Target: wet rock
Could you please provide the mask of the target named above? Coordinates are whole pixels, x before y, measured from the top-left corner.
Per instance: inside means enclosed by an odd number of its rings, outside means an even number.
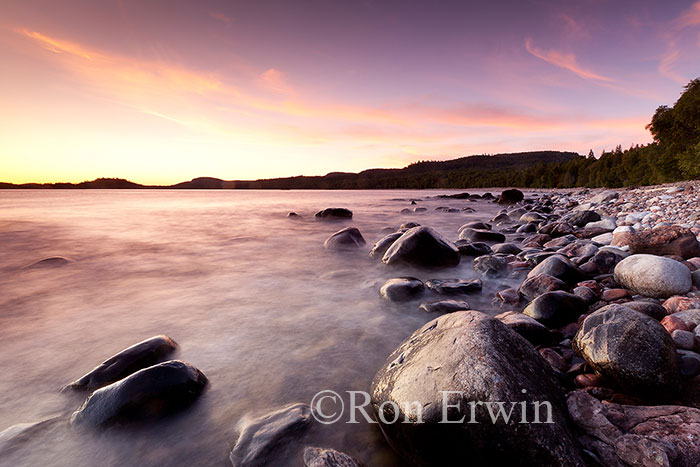
[[[459,234],[463,230],[468,228],[480,230],[491,230],[491,226],[490,224],[478,221],[475,221],[467,223],[459,227],[458,232]]]
[[[602,300],[607,301],[613,301],[623,299],[630,297],[629,292],[625,289],[616,288],[614,289],[608,289],[604,290],[601,296]]]
[[[549,344],[551,341],[551,333],[547,327],[530,317],[521,313],[509,311],[495,316],[494,318],[499,320],[511,329],[522,336],[532,344],[537,345]]]
[[[640,406],[601,402],[584,391],[578,390],[567,395],[570,416],[583,432],[579,439],[584,448],[595,453],[603,465],[614,467],[641,466],[666,466],[689,467],[698,465],[700,461],[700,449],[696,441],[700,436],[700,410],[694,408],[668,405],[664,406]]]
[[[281,409],[268,415],[252,420],[244,419],[239,425],[240,435],[230,455],[230,461],[234,467],[255,467],[265,465],[272,454],[294,435],[303,429],[307,428],[312,419],[311,409],[308,405],[299,403]]]
[[[385,436],[392,446],[411,464],[422,465],[518,465],[524,458],[534,465],[556,465],[583,466],[578,449],[567,427],[567,417],[560,390],[552,369],[529,343],[498,320],[476,311],[463,311],[440,317],[421,327],[391,354],[374,379],[372,385],[372,406]],[[551,402],[551,423],[493,423],[484,402],[526,401],[528,420],[534,420],[535,401]],[[482,402],[473,405],[475,425],[467,423],[471,417],[469,402]],[[459,423],[443,423],[443,409],[449,422],[466,419]],[[539,405],[540,421],[546,417],[544,408]],[[416,402],[422,411],[419,424]],[[383,423],[397,418],[402,423]],[[444,396],[438,391],[455,391]]]
[[[505,304],[513,305],[518,304],[520,300],[520,296],[515,288],[508,288],[498,292],[496,295],[496,298]]]
[[[455,243],[459,251],[462,256],[471,256],[476,257],[486,255],[492,253],[492,249],[488,244],[480,242],[471,242],[467,240],[459,240]]]
[[[479,279],[468,280],[454,279],[433,279],[426,281],[425,285],[432,291],[438,294],[447,295],[476,293],[482,290],[482,281]]]
[[[581,298],[585,303],[589,305],[593,303],[598,299],[597,295],[591,288],[587,287],[580,286],[573,289],[573,294]]]
[[[406,263],[417,266],[433,267],[446,266],[456,266],[460,261],[460,255],[456,246],[430,227],[421,226],[412,228],[405,233],[389,247],[382,260],[386,264],[390,265],[402,263]]]
[[[532,233],[537,231],[537,225],[534,223],[528,223],[522,225],[516,229],[517,234],[518,233]]]
[[[527,223],[538,223],[543,221],[547,219],[544,216],[537,212],[532,211],[526,213],[521,216],[519,220],[522,222]]]
[[[381,297],[387,300],[398,302],[409,301],[419,297],[423,292],[425,287],[422,281],[413,277],[401,277],[387,280],[381,287],[379,291]]]
[[[700,256],[700,247],[695,235],[689,230],[675,225],[673,226],[664,226],[648,230],[644,230],[633,234],[628,243],[632,254],[645,253],[657,255],[674,255],[689,258]]]
[[[307,467],[363,467],[360,462],[344,453],[330,449],[319,448],[315,447],[306,447],[303,454],[304,465]]]
[[[515,189],[510,189],[503,191],[498,199],[498,204],[514,204],[523,200],[524,199],[524,195],[522,191]]]
[[[615,267],[614,272],[615,281],[633,292],[646,296],[655,298],[682,295],[688,292],[692,285],[689,269],[681,263],[664,257],[642,254],[637,254],[628,257],[619,262]]]
[[[585,230],[598,230],[611,232],[617,227],[615,220],[610,218],[606,218],[601,220],[589,223],[585,225]]]
[[[545,234],[536,233],[528,236],[523,239],[522,244],[535,244],[541,246],[553,239],[550,236]]]
[[[399,231],[405,231],[410,229],[416,227],[420,226],[420,224],[415,222],[408,222],[404,223],[400,226]]]
[[[402,233],[400,232],[396,232],[385,236],[374,244],[370,252],[369,251],[369,256],[373,258],[381,258],[385,253],[388,248],[397,240],[401,237]]]
[[[64,421],[63,417],[58,416],[45,419],[38,422],[17,424],[9,427],[0,432],[0,456],[4,456],[10,451],[17,448],[23,443],[29,440],[55,425]]]
[[[583,210],[581,211],[577,211],[567,217],[567,221],[572,224],[578,227],[582,227],[590,223],[595,222],[601,220],[600,216],[597,212],[588,210]]]
[[[568,284],[574,284],[584,279],[584,273],[577,267],[566,257],[559,255],[555,255],[547,258],[530,271],[527,277],[530,278],[542,274],[546,274],[557,278]]]
[[[152,337],[127,348],[106,360],[91,371],[68,386],[72,389],[95,389],[122,379],[137,371],[155,364],[167,358],[178,349],[178,344],[168,336],[161,335]]]
[[[600,245],[608,245],[612,243],[613,238],[613,234],[609,232],[610,233],[605,233],[592,237],[591,240],[593,242]]]
[[[696,336],[691,332],[678,329],[679,330],[674,330],[672,334],[671,334],[673,341],[677,348],[687,350],[693,350],[696,346]]]
[[[79,410],[73,413],[70,420],[74,426],[98,426],[118,421],[159,417],[180,409],[193,402],[200,395],[208,381],[203,373],[196,368],[182,361],[171,360],[138,371],[123,379],[97,390],[91,394]]]
[[[346,208],[327,208],[320,211],[315,214],[315,218],[325,220],[350,219],[352,219],[353,215],[352,211]]]
[[[624,306],[641,313],[651,317],[656,320],[660,321],[667,315],[667,311],[659,303],[649,301],[641,300],[624,303]]]
[[[452,313],[457,311],[468,310],[471,308],[468,302],[461,300],[441,300],[430,302],[422,303],[419,308],[426,312],[433,313]]]
[[[579,387],[585,388],[598,387],[604,384],[604,379],[599,375],[592,373],[584,373],[576,376],[574,383]]]
[[[691,273],[691,279],[694,287],[699,288],[700,290],[700,269],[696,270]]]
[[[516,255],[522,251],[519,247],[512,243],[500,243],[492,246],[491,248],[494,253],[507,255],[511,254]]]
[[[523,282],[518,290],[519,294],[529,301],[547,292],[559,290],[566,290],[568,286],[564,282],[552,276],[545,274],[540,274],[533,277],[528,278]]]
[[[675,353],[675,346],[670,335],[659,322],[647,316],[619,305],[595,312],[585,318],[573,341],[574,350],[596,371],[621,390],[628,394],[653,399],[672,399],[678,392],[679,373]]]
[[[511,223],[512,223],[512,219],[507,214],[503,213],[502,213],[493,218],[491,221],[492,222],[498,225],[502,224]]]
[[[584,243],[580,241],[577,241],[566,246],[558,250],[558,252],[570,258],[581,258],[586,260],[594,256],[599,250],[599,248],[591,243]]]
[[[567,371],[568,366],[565,360],[559,353],[554,350],[550,348],[541,348],[539,352],[543,359],[549,363],[553,368],[563,373]]]
[[[548,235],[554,238],[563,236],[573,234],[575,230],[569,223],[565,222],[554,222],[546,225],[542,227],[538,230],[538,233]]]
[[[505,242],[506,238],[502,233],[490,231],[491,230],[484,230],[468,228],[464,228],[459,234],[459,240],[468,240],[472,242],[497,243],[501,243]]]
[[[294,212],[289,212],[287,215],[288,218],[298,218],[300,217],[298,213]]]
[[[491,255],[483,255],[485,256],[480,256],[474,259],[473,265],[473,269],[481,274],[491,277],[497,277],[505,274],[507,267],[507,261],[502,257]]]
[[[551,328],[557,328],[577,320],[579,316],[587,311],[587,305],[581,298],[573,294],[562,291],[552,291],[540,295],[527,305],[523,311],[524,314]]]
[[[567,246],[577,239],[572,235],[567,235],[565,236],[556,238],[544,244],[543,246],[548,249],[560,249]]]
[[[600,250],[592,257],[591,262],[595,264],[596,269],[599,273],[606,274],[612,271],[617,264],[623,259],[623,257],[609,250]]]
[[[334,250],[353,249],[358,248],[365,244],[365,240],[359,230],[354,227],[347,227],[331,235],[324,243],[325,248]]]
[[[59,256],[53,256],[37,261],[26,266],[22,269],[35,269],[52,268],[64,266],[74,262],[74,260],[65,257]]]

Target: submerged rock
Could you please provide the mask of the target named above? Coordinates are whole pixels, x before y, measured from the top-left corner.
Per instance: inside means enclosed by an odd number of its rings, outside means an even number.
[[[43,259],[30,264],[24,267],[24,269],[32,269],[51,268],[63,266],[74,262],[74,260],[64,257],[58,256],[54,256]]]
[[[244,419],[240,424],[240,435],[229,457],[233,467],[255,467],[264,465],[268,459],[280,446],[287,438],[308,426],[312,419],[312,411],[308,405],[299,403],[281,409],[265,416],[252,420]]]
[[[369,251],[369,256],[373,258],[380,258],[384,255],[386,251],[394,242],[400,238],[403,233],[401,232],[396,232],[385,236],[374,244],[370,252]]]
[[[482,281],[479,279],[468,280],[454,279],[433,279],[426,281],[425,285],[432,291],[438,294],[450,295],[459,294],[468,294],[481,291],[482,287]]]
[[[480,242],[471,242],[467,240],[458,240],[455,244],[459,251],[462,256],[471,256],[476,257],[481,256],[492,253],[491,247],[488,244]]]
[[[656,298],[667,297],[674,295],[683,295],[691,290],[692,282],[689,269],[682,263],[665,257],[643,254],[636,254],[628,257],[619,262],[615,267],[614,272],[615,281],[626,288],[644,296]]]
[[[352,227],[347,227],[331,235],[324,243],[325,248],[334,250],[351,249],[358,248],[365,244],[366,242],[358,228]]]
[[[456,246],[430,227],[420,226],[407,231],[389,247],[382,260],[386,264],[390,265],[404,263],[419,266],[431,267],[448,266],[456,266],[460,261],[460,255]]]
[[[203,373],[196,368],[182,361],[171,360],[140,370],[125,378],[102,388],[92,393],[78,411],[73,413],[70,420],[72,425],[87,426],[98,426],[123,419],[127,420],[148,418],[162,416],[192,403],[200,395],[208,381]]]
[[[324,220],[345,219],[351,219],[353,216],[353,212],[346,208],[327,208],[321,211],[320,211],[315,214],[315,218]]]
[[[462,311],[437,318],[420,328],[390,355],[373,380],[371,404],[388,442],[410,463],[418,465],[522,465],[525,458],[530,465],[556,465],[583,466],[576,443],[568,429],[567,415],[563,396],[551,368],[540,356],[531,344],[498,320],[477,311]],[[497,403],[505,401],[506,413],[511,402],[524,401],[527,409],[517,412],[510,424],[498,417]],[[517,423],[523,415],[531,422],[537,412],[542,422],[550,416],[553,423]],[[551,411],[535,405],[534,401],[549,401]],[[440,423],[444,420],[458,423]],[[478,423],[467,423],[472,419]]]
[[[460,231],[459,236],[459,240],[468,240],[472,242],[497,243],[501,243],[505,242],[506,238],[504,234],[497,232],[489,230],[485,230],[469,228],[465,228]]]
[[[155,364],[167,358],[178,349],[178,344],[168,336],[161,335],[152,337],[127,348],[106,360],[91,371],[68,386],[72,389],[94,389],[117,381],[137,371]]]
[[[469,310],[470,306],[468,302],[461,300],[441,300],[430,302],[422,303],[419,308],[426,312],[433,313],[451,313],[457,311]]]
[[[524,196],[523,192],[517,189],[509,189],[503,191],[498,199],[498,204],[514,204],[523,200]]]
[[[412,277],[401,277],[387,280],[381,287],[379,292],[382,298],[392,301],[399,301],[397,302],[409,301],[418,297],[422,294],[425,288],[423,282],[416,278]]]
[[[473,265],[473,269],[481,274],[491,277],[497,277],[505,274],[508,265],[506,261],[503,257],[492,255],[483,255],[474,259]]]

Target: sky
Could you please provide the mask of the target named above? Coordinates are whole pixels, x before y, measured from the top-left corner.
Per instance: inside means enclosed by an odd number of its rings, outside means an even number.
[[[700,1],[614,0],[543,1],[275,0],[73,0],[0,0],[0,181],[20,183],[90,180],[99,177],[119,177],[146,184],[171,184],[201,176],[229,179],[252,179],[361,170],[374,167],[401,167],[418,160],[444,160],[468,155],[552,149],[586,153],[651,142],[646,126],[658,105],[672,105],[690,80],[700,75]]]

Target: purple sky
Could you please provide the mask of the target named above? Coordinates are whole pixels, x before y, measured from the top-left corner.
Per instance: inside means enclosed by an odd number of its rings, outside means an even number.
[[[455,1],[430,2],[313,0],[309,1],[82,1],[16,0],[0,4],[0,171],[3,181],[80,181],[102,176],[124,177],[143,183],[172,183],[202,175],[233,179],[258,178],[403,166],[415,160],[452,158],[470,154],[547,149],[571,150],[584,153],[651,141],[644,127],[658,105],[674,103],[687,81],[697,77],[700,60],[700,2],[616,1],[611,0],[479,2]]]

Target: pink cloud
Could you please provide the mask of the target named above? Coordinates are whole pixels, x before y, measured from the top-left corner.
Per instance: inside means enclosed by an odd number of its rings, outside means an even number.
[[[545,51],[541,49],[537,48],[532,45],[532,41],[529,37],[525,42],[526,50],[532,55],[555,66],[571,71],[583,79],[610,82],[615,81],[612,79],[583,68],[578,64],[574,53],[564,53],[553,49]]]
[[[232,21],[232,19],[224,14],[224,13],[212,11],[209,11],[208,13],[210,17],[214,19],[222,22],[226,24],[226,25],[230,25]]]

